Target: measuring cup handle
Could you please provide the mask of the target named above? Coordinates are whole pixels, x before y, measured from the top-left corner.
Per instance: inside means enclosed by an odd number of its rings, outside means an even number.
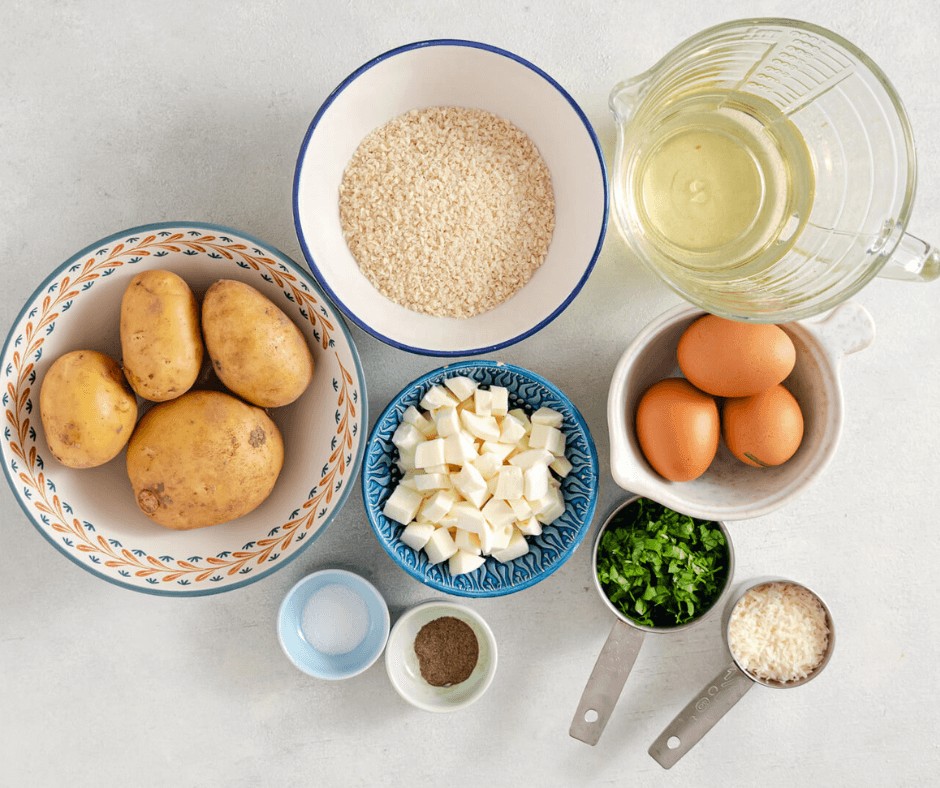
[[[618,620],[614,625],[598,657],[583,693],[569,730],[570,736],[591,745],[596,745],[610,717],[635,662],[644,638],[643,633]]]
[[[753,686],[753,682],[732,662],[693,699],[665,729],[649,748],[648,753],[664,768],[669,769],[683,757]]]
[[[908,281],[928,282],[937,279],[940,274],[940,250],[924,241],[908,233],[904,233],[899,243],[891,257],[879,273],[879,277]]]

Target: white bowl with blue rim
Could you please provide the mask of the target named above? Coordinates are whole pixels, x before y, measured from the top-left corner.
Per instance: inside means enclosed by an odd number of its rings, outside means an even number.
[[[475,355],[491,352],[533,335],[560,314],[576,296],[590,274],[600,252],[607,226],[608,208],[607,176],[602,151],[592,126],[576,102],[554,78],[520,56],[484,43],[448,39],[417,42],[383,53],[355,70],[332,92],[315,115],[301,145],[295,171],[293,201],[295,227],[304,254],[317,281],[348,318],[380,340],[406,351],[437,356]],[[362,274],[343,237],[338,204],[340,185],[345,167],[363,138],[375,129],[410,110],[437,106],[457,106],[482,109],[508,120],[532,138],[551,174],[555,196],[555,230],[545,261],[523,288],[495,309],[468,319],[429,316],[406,309],[382,295]]]
[[[375,586],[357,574],[341,569],[325,569],[311,574],[298,581],[285,596],[279,609],[277,623],[278,639],[285,654],[298,669],[313,677],[330,680],[346,679],[362,673],[372,665],[383,652],[390,632],[390,616],[386,602]]]
[[[170,596],[191,596],[231,590],[263,578],[298,556],[326,528],[346,500],[361,459],[367,422],[365,380],[354,343],[339,315],[302,267],[267,243],[229,227],[185,221],[153,224],[129,229],[104,238],[72,255],[42,282],[14,320],[3,347],[0,368],[0,396],[6,415],[0,446],[4,474],[25,515],[20,523],[4,523],[8,527],[32,525],[62,554],[96,576],[128,589]],[[187,531],[171,531],[152,522],[138,509],[126,473],[124,452],[98,468],[74,469],[61,465],[48,450],[39,415],[39,391],[47,368],[63,353],[82,348],[98,350],[120,361],[119,313],[122,296],[130,280],[143,270],[168,269],[184,278],[199,298],[214,280],[225,278],[247,282],[275,302],[302,331],[315,358],[314,379],[304,394],[291,405],[269,410],[285,439],[285,464],[270,496],[254,511],[229,523]],[[49,572],[61,565],[50,561]],[[149,404],[139,401],[141,414]]]
[[[362,489],[366,512],[373,530],[386,553],[410,576],[434,589],[462,597],[493,597],[509,594],[531,587],[556,571],[568,560],[582,541],[594,516],[598,492],[598,459],[594,442],[585,420],[570,399],[554,385],[529,369],[494,361],[483,360],[454,363],[429,372],[406,386],[388,405],[376,421],[368,440],[362,469]],[[456,375],[466,375],[484,387],[496,385],[508,388],[510,408],[520,407],[531,413],[541,407],[550,407],[563,415],[562,431],[566,438],[566,456],[573,470],[561,481],[566,510],[557,520],[543,527],[541,535],[528,538],[530,552],[504,565],[491,556],[474,572],[452,576],[447,563],[431,564],[423,551],[417,552],[400,540],[403,526],[383,515],[383,505],[402,476],[397,464],[398,451],[391,441],[407,407],[418,405],[428,388]]]

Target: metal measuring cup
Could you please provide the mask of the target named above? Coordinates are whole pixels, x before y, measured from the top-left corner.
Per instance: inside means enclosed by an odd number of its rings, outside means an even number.
[[[756,683],[773,688],[790,688],[802,685],[819,675],[828,663],[834,650],[835,634],[831,613],[823,599],[815,592],[804,585],[784,578],[765,578],[747,584],[734,598],[725,613],[724,630],[725,640],[731,659],[730,663],[683,709],[652,744],[647,752],[664,768],[669,769],[683,757]],[[805,589],[817,599],[825,612],[829,633],[827,649],[819,665],[803,679],[785,682],[763,679],[753,674],[740,665],[730,646],[729,634],[731,618],[735,608],[750,590],[769,583],[789,584]]]
[[[729,591],[734,568],[734,554],[730,536],[723,522],[714,521],[724,536],[727,551],[728,563],[724,586],[710,607],[692,621],[672,627],[653,627],[643,626],[626,617],[610,602],[597,576],[597,553],[602,536],[620,512],[643,496],[632,496],[616,506],[598,530],[594,541],[591,565],[595,588],[605,604],[617,618],[601,651],[586,685],[569,729],[570,736],[591,745],[597,744],[615,707],[647,633],[658,635],[675,633],[696,625],[720,608]]]

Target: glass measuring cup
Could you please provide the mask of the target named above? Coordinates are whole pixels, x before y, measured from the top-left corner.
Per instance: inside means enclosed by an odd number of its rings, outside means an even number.
[[[680,45],[649,70],[614,87],[609,103],[618,125],[618,142],[611,179],[614,216],[621,233],[636,255],[678,293],[707,311],[732,318],[777,323],[801,319],[824,311],[847,299],[877,275],[914,281],[930,281],[940,275],[940,251],[906,232],[916,185],[915,151],[908,116],[897,94],[880,69],[854,45],[823,27],[788,19],[746,19],[708,28]]]
[[[710,617],[712,613],[720,608],[730,589],[734,570],[734,552],[730,536],[723,522],[713,521],[724,536],[727,553],[727,568],[723,587],[709,608],[689,622],[671,627],[649,627],[638,624],[619,611],[609,599],[600,582],[597,572],[597,555],[602,536],[622,511],[636,502],[642,496],[632,496],[616,506],[598,530],[594,542],[591,564],[595,587],[602,600],[617,618],[599,655],[584,690],[569,729],[569,736],[591,745],[596,745],[604,731],[638,655],[646,634],[667,635],[687,629]]]
[[[818,676],[829,662],[835,645],[835,633],[830,610],[820,596],[800,583],[781,578],[764,578],[759,581],[748,583],[728,607],[725,618],[725,640],[731,656],[731,661],[669,724],[651,746],[648,752],[664,768],[669,769],[683,757],[756,683],[773,688],[790,688],[802,685]],[[826,651],[819,665],[808,675],[798,680],[783,682],[764,679],[752,673],[740,664],[731,647],[730,628],[733,612],[749,591],[769,583],[789,584],[804,589],[819,601],[825,614],[829,633]]]

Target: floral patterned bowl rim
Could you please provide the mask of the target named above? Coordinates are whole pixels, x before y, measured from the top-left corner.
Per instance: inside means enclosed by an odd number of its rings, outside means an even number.
[[[493,597],[517,592],[540,582],[563,565],[582,541],[594,517],[598,493],[598,459],[595,445],[586,421],[568,397],[549,381],[525,368],[491,360],[456,362],[436,369],[411,382],[391,401],[376,421],[368,440],[362,472],[362,490],[365,507],[371,526],[384,550],[408,574],[431,588],[461,597]],[[563,427],[567,440],[566,455],[574,467],[561,484],[566,503],[566,512],[553,523],[544,527],[542,535],[529,539],[530,553],[507,564],[501,564],[491,557],[475,572],[453,577],[444,564],[431,565],[423,552],[417,553],[399,540],[398,534],[402,527],[383,516],[382,506],[400,475],[394,460],[397,451],[390,440],[407,406],[418,404],[426,389],[446,378],[461,374],[466,375],[480,383],[502,385],[510,389],[510,407],[524,405],[529,411],[545,405],[564,413]],[[529,387],[524,396],[519,393],[522,386]]]
[[[5,415],[0,445],[4,475],[28,519],[57,550],[87,571],[121,587],[158,595],[195,596],[232,590],[264,577],[292,560],[324,530],[348,498],[364,450],[363,425],[368,424],[365,380],[356,348],[345,324],[305,270],[274,247],[246,233],[216,224],[180,220],[143,225],[107,236],[71,256],[40,284],[13,322],[0,355],[0,401]],[[285,436],[285,464],[271,497],[253,512],[228,524],[183,532],[169,531],[153,524],[136,509],[124,471],[123,453],[102,467],[77,471],[64,467],[48,454],[38,411],[38,394],[44,372],[57,355],[84,345],[120,358],[117,316],[124,283],[140,270],[158,267],[181,272],[199,296],[213,280],[224,277],[247,281],[277,303],[304,331],[316,359],[314,381],[298,402],[271,412]],[[328,395],[335,404],[335,414],[322,406]]]

